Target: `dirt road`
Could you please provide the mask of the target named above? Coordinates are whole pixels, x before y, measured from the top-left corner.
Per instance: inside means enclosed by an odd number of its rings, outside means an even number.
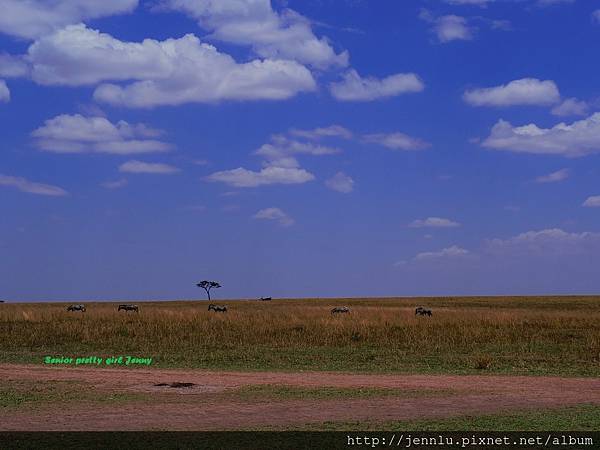
[[[72,381],[88,386],[100,395],[118,392],[149,394],[150,400],[126,402],[118,405],[87,402],[76,402],[32,408],[23,407],[14,409],[0,418],[0,430],[211,430],[311,424],[329,421],[368,421],[373,422],[433,418],[527,410],[531,408],[553,408],[583,404],[600,404],[600,379],[586,378],[419,375],[368,375],[312,372],[302,373],[263,373],[218,372],[199,370],[136,369],[100,369],[2,364],[0,368],[0,380],[36,383],[40,385],[53,381]],[[324,387],[349,388],[390,388],[413,393],[409,396],[385,396],[374,398],[340,398],[319,400],[247,399],[212,394],[234,391],[244,386],[269,385],[315,388]],[[159,383],[194,382],[194,387],[174,389],[154,386]]]

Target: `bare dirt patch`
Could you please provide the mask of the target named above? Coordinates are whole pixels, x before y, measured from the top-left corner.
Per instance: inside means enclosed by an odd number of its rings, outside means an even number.
[[[387,421],[450,417],[468,414],[488,414],[536,408],[554,408],[584,404],[600,404],[600,379],[585,378],[484,376],[400,375],[371,375],[316,372],[298,373],[258,372],[254,373],[164,369],[101,369],[52,367],[0,364],[0,380],[29,380],[41,384],[51,381],[77,381],[100,393],[139,392],[157,394],[148,401],[132,401],[117,406],[90,402],[82,404],[63,405],[59,408],[47,407],[34,410],[18,409],[4,416],[0,423],[0,430],[206,430],[298,425],[320,423],[327,421]],[[233,392],[240,387],[270,385],[320,388],[325,387],[348,388],[390,388],[426,394],[436,390],[436,395],[361,398],[272,400],[267,401],[236,399],[234,395],[222,396],[213,394]],[[187,387],[170,387],[173,379],[193,384]],[[164,383],[170,386],[154,386]]]

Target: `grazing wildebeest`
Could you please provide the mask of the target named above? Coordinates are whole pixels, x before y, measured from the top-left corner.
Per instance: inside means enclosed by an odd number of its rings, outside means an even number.
[[[118,311],[124,310],[125,312],[132,311],[139,312],[139,309],[137,305],[127,304],[122,304],[118,306]]]
[[[225,306],[210,304],[208,307],[209,312],[211,310],[212,310],[216,312],[227,312],[227,307]]]
[[[86,310],[86,309],[85,305],[79,304],[77,305],[71,305],[67,307],[67,311],[76,311],[85,312]]]
[[[344,306],[342,307],[335,307],[331,310],[331,314],[342,313],[349,313],[350,311],[350,309],[348,307]]]
[[[415,310],[415,315],[419,315],[424,316],[426,315],[431,317],[432,315],[432,311],[428,309],[421,307],[417,307]]]
[[[272,299],[272,297],[261,297],[260,300],[263,301],[271,301]]]

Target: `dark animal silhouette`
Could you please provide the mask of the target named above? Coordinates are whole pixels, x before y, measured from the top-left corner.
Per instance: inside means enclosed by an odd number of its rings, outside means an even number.
[[[79,304],[77,305],[71,305],[67,307],[67,311],[76,311],[85,312],[86,310],[86,309],[85,305]]]
[[[350,311],[350,309],[348,307],[344,306],[342,307],[336,307],[331,310],[331,314],[344,313],[349,313]]]
[[[223,312],[227,312],[227,307],[225,306],[210,304],[208,307],[208,311]]]
[[[415,310],[415,315],[427,316],[431,317],[432,315],[432,311],[428,309],[421,307],[417,307]]]
[[[272,297],[261,297],[260,300],[263,301],[271,301],[272,299]]]
[[[118,311],[124,310],[125,312],[132,311],[139,312],[139,309],[137,305],[126,304],[122,304],[118,306]]]

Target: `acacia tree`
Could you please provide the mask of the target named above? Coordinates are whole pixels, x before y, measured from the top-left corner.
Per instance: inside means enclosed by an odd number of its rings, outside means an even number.
[[[221,286],[219,282],[205,280],[198,283],[197,282],[197,286],[205,290],[207,294],[209,302],[211,300],[210,291],[213,288],[220,288]]]

